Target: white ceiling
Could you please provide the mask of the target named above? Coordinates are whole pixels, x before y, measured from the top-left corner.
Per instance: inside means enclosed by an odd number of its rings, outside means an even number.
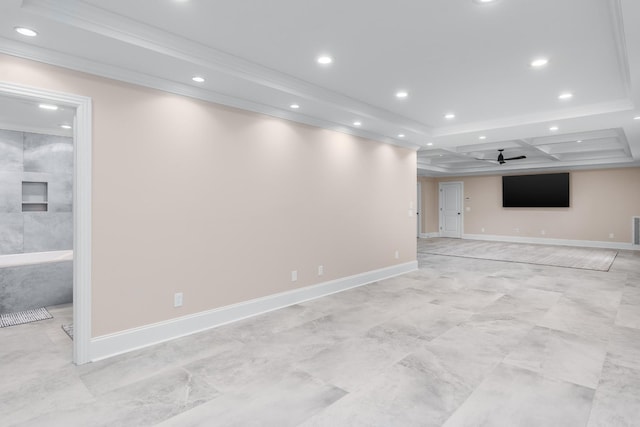
[[[74,123],[75,109],[59,105],[57,110],[53,111],[39,108],[39,104],[47,102],[36,99],[32,99],[4,97],[0,99],[0,129],[32,132],[64,136],[72,136],[73,132],[72,127]],[[63,125],[71,127],[68,129],[62,128]]]
[[[561,169],[640,165],[640,119],[640,73],[640,2],[636,0],[499,0],[489,4],[478,4],[473,0],[399,0],[392,2],[361,0],[326,0],[319,2],[292,0],[237,0],[231,1],[177,0],[4,0],[0,5],[0,52],[15,55],[362,136],[389,143],[418,148],[418,173],[432,176],[492,173],[499,171]],[[37,29],[39,37],[27,38],[14,32],[15,25]],[[534,70],[528,63],[539,56],[549,58],[548,66]],[[500,166],[495,160],[502,148],[506,157],[527,156]],[[335,61],[323,67],[315,61],[320,54],[329,54]],[[571,100],[558,100],[559,93],[572,92]],[[201,84],[190,81],[194,74],[207,79]],[[395,98],[398,90],[407,90],[407,99]],[[457,115],[452,121],[443,117],[449,111]],[[296,111],[288,107],[293,103],[301,105]]]

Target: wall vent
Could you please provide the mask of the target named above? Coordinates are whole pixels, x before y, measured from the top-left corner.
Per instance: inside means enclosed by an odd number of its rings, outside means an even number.
[[[640,217],[636,216],[637,217],[633,217],[633,224],[632,228],[633,232],[633,245],[638,246],[640,246]]]

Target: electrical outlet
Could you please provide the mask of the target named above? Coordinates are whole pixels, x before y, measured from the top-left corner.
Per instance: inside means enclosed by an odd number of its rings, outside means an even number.
[[[324,270],[323,265],[319,265],[318,268],[318,276],[322,276],[324,274]]]
[[[546,231],[545,230],[541,230],[541,235],[546,235]]]
[[[483,233],[485,232],[485,228],[483,226],[481,229],[482,234]]]
[[[399,252],[397,249],[395,252],[395,259],[399,259]]]
[[[519,233],[519,231],[520,231],[518,227],[516,227],[515,229],[514,227],[514,232]]]
[[[174,307],[181,307],[183,304],[183,293],[181,292],[179,292],[174,294]]]
[[[293,270],[292,272],[291,270],[291,281],[294,282],[298,280],[298,274],[297,270]]]
[[[612,239],[615,237],[614,233],[609,233],[609,238]]]

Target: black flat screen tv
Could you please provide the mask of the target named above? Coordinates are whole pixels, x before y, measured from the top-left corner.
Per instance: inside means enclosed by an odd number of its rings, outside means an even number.
[[[503,190],[503,207],[508,208],[561,208],[570,206],[569,177],[569,173],[555,173],[551,174],[504,176],[502,178]]]

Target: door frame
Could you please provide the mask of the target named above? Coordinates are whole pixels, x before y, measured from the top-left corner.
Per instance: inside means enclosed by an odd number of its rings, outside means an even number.
[[[422,234],[422,214],[423,216],[422,209],[422,189],[421,182],[417,181],[417,188],[416,209],[415,209],[417,220],[417,238],[420,238]]]
[[[73,323],[74,327],[73,350],[73,363],[82,364],[90,362],[91,326],[91,210],[92,166],[92,103],[91,98],[83,96],[54,91],[13,83],[0,81],[0,96],[5,96],[30,100],[35,99],[75,109],[74,132],[73,200]]]
[[[443,185],[447,185],[456,184],[459,189],[459,193],[460,213],[458,221],[458,226],[459,234],[458,238],[462,238],[464,231],[464,182],[460,181],[448,181],[444,182],[439,182],[438,191],[439,199],[439,206],[438,210],[439,214],[439,228],[438,232],[439,236],[442,236],[442,231],[444,222],[443,217]]]

